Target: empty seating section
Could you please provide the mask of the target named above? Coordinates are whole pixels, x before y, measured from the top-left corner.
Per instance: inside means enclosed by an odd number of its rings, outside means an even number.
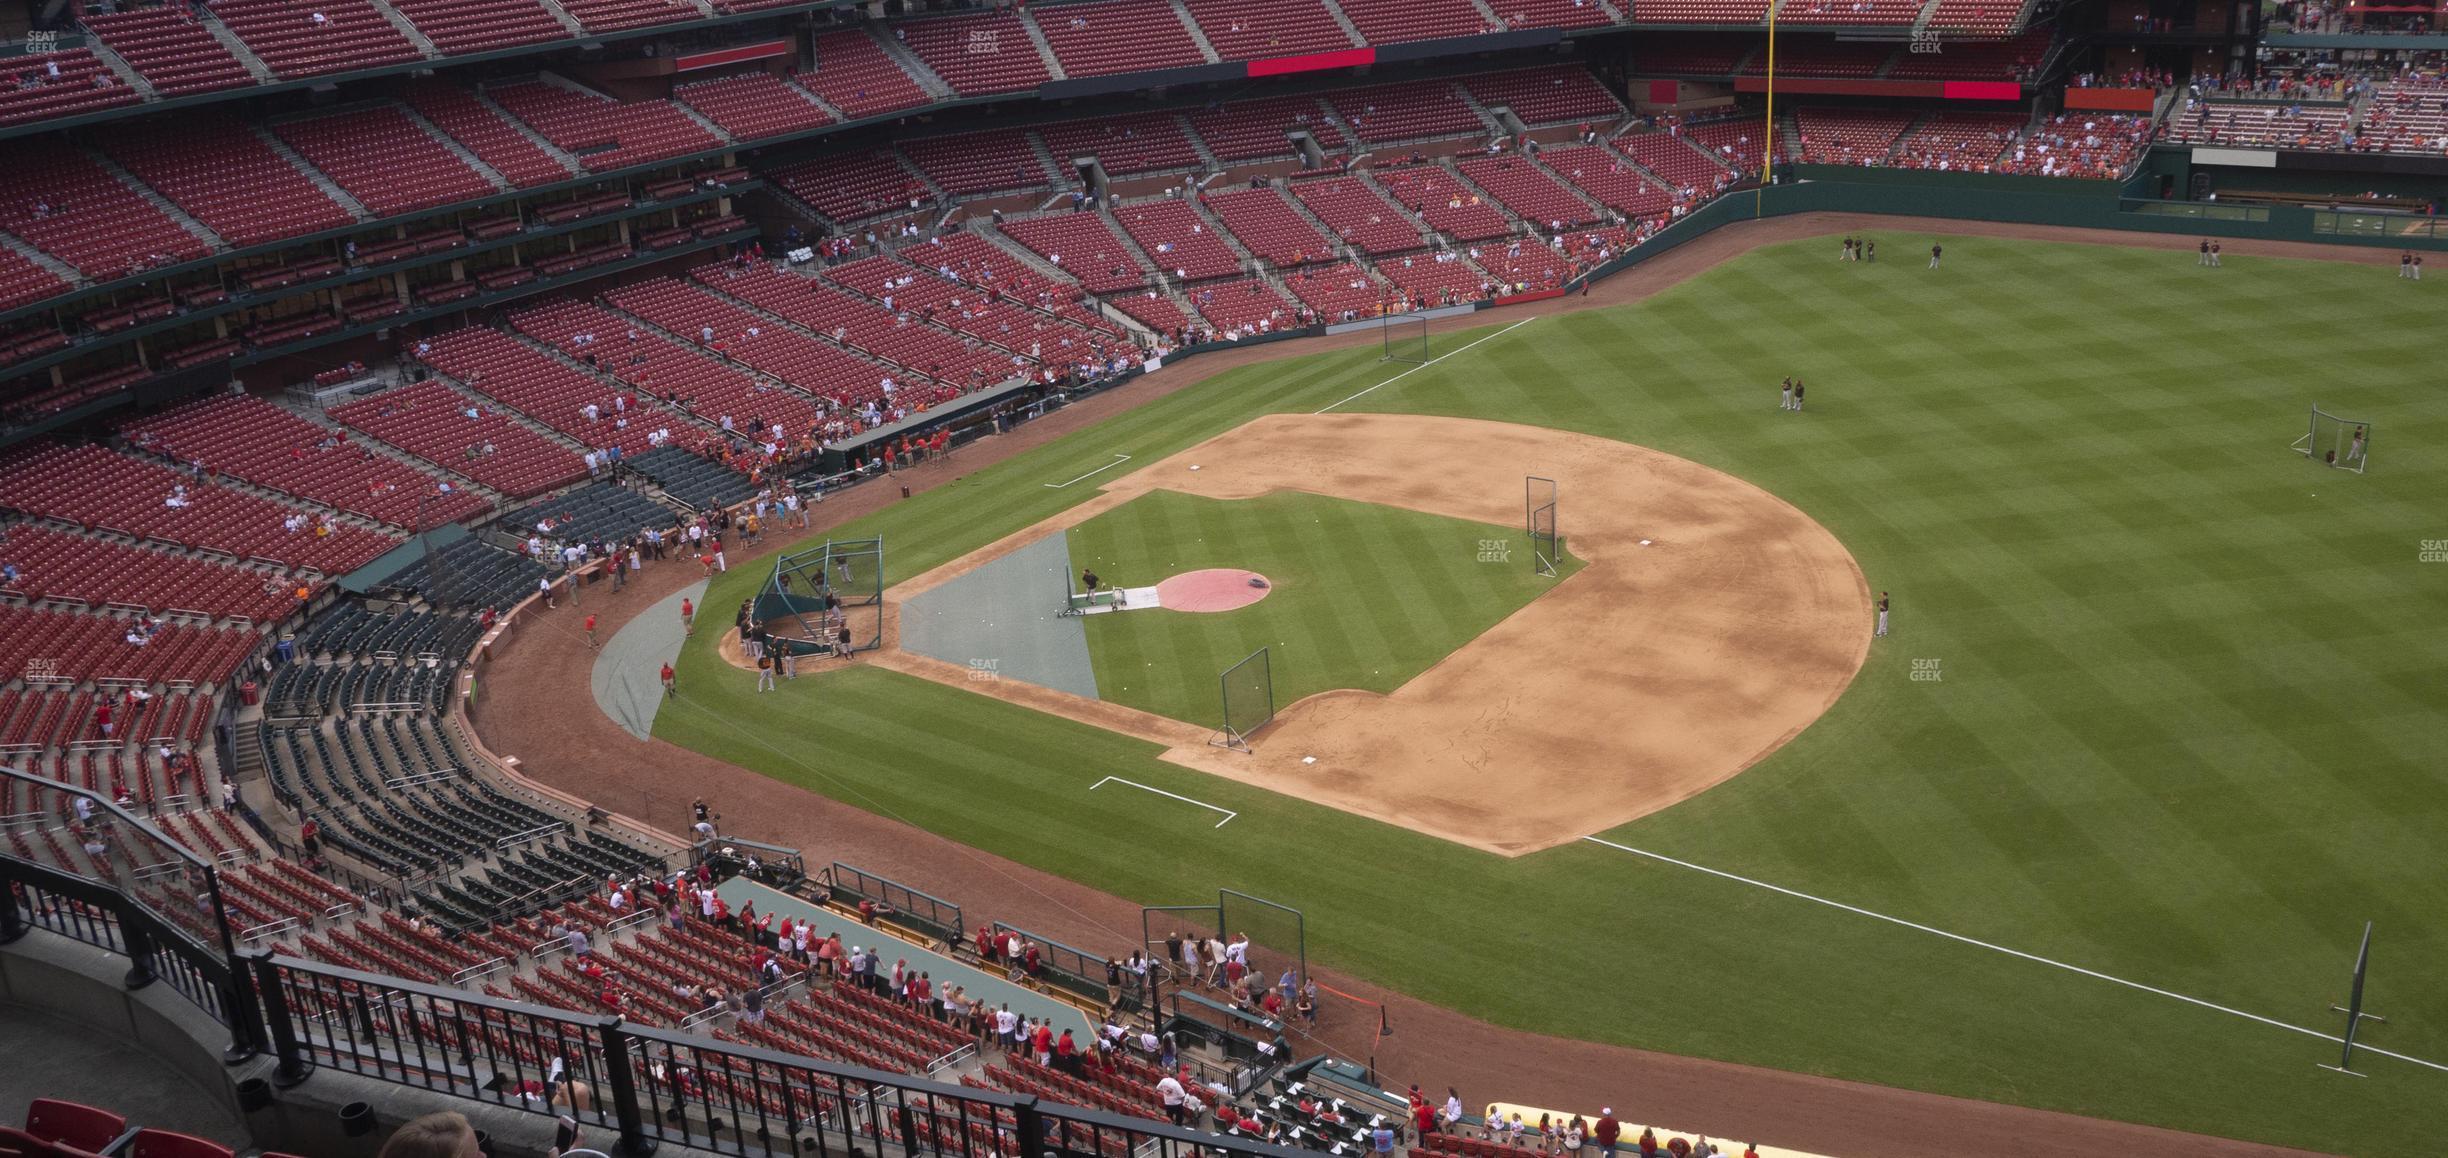
[[[718,292],[731,295],[825,337],[853,346],[916,373],[935,378],[956,392],[959,388],[1005,381],[1013,372],[1009,355],[972,344],[915,320],[899,317],[876,304],[819,281],[787,274],[759,264],[744,268],[708,264],[692,271],[692,276]],[[907,404],[909,391],[895,393],[895,402]],[[906,384],[907,374],[889,375]],[[889,374],[879,368],[878,380]]]
[[[1396,203],[1424,219],[1430,228],[1455,240],[1468,241],[1503,236],[1512,226],[1500,210],[1444,169],[1432,164],[1375,169],[1374,176]]]
[[[70,288],[69,284],[53,273],[11,250],[0,250],[0,309],[11,309],[38,301]]]
[[[802,201],[819,214],[837,223],[853,222],[885,214],[914,212],[935,200],[926,183],[899,162],[890,152],[837,154],[767,171],[766,176],[783,190]]]
[[[1206,64],[1206,58],[1181,23],[1170,0],[1096,0],[1086,3],[1042,5],[1033,10],[1034,19],[1068,77],[1075,78]]]
[[[1191,281],[1230,276],[1239,272],[1239,257],[1192,205],[1176,199],[1161,199],[1116,208],[1113,215],[1132,239],[1163,272]]]
[[[1276,266],[1288,266],[1331,259],[1334,244],[1290,204],[1281,190],[1271,186],[1261,188],[1210,193],[1203,202],[1247,249]]]
[[[1993,37],[2007,34],[2020,17],[2028,0],[1938,0],[1924,26],[1931,30],[1958,33],[1976,37]]]
[[[1761,170],[1763,163],[1762,143],[1765,138],[1765,127],[1758,120],[1745,117],[1685,125],[1683,135],[1747,176],[1756,176]]]
[[[428,80],[409,85],[402,93],[403,99],[421,115],[515,185],[523,187],[568,180],[573,174],[558,160],[519,132],[517,128],[466,90],[445,82]]]
[[[670,527],[676,520],[671,509],[621,485],[600,481],[540,501],[506,515],[500,525],[520,533],[548,534],[563,541],[626,539],[641,529]],[[539,528],[549,523],[549,532]]]
[[[0,459],[0,506],[97,528],[296,567],[308,567],[330,574],[355,569],[398,544],[399,537],[342,523],[286,525],[300,510],[197,480],[188,473],[95,448],[38,444],[21,448]],[[111,487],[95,487],[95,479],[111,479]]]
[[[1720,77],[1731,75],[1749,59],[1764,53],[1763,38],[1733,34],[1674,33],[1648,36],[1633,47],[1631,66],[1634,76],[1687,76]]]
[[[1590,145],[1547,150],[1540,156],[1549,168],[1604,205],[1633,218],[1664,212],[1671,207],[1673,197],[1670,191],[1643,176],[1639,171],[1602,146]]]
[[[1613,19],[1596,0],[1488,0],[1488,5],[1508,28],[1550,27],[1567,28],[1593,27],[1613,23]]]
[[[1937,112],[1927,115],[1899,141],[1893,164],[1899,167],[1952,171],[1988,172],[2027,121],[2023,115],[2014,113]]]
[[[1245,60],[1348,49],[1354,44],[1320,0],[1182,0],[1214,49],[1223,60]]]
[[[1378,271],[1413,307],[1430,308],[1474,299],[1484,279],[1456,252],[1408,255],[1379,263]]]
[[[659,398],[676,395],[682,405],[703,420],[743,432],[781,422],[791,431],[807,431],[814,423],[814,409],[803,396],[726,366],[693,348],[650,333],[592,303],[563,300],[549,302],[511,314],[510,321],[520,331],[551,344],[573,358],[592,355],[617,378]]]
[[[582,478],[587,471],[579,455],[507,417],[491,406],[480,404],[438,382],[425,381],[330,410],[333,419],[513,497],[532,495]]]
[[[797,81],[853,120],[925,105],[931,100],[923,88],[866,32],[859,30],[827,32],[816,39],[813,50],[816,71],[798,74]]]
[[[824,275],[827,280],[854,290],[906,316],[914,315],[932,324],[1012,352],[1061,364],[1104,344],[1078,327],[994,294],[887,255],[831,267]]]
[[[1714,191],[1720,182],[1732,178],[1729,168],[1717,164],[1678,135],[1659,132],[1638,132],[1615,138],[1614,145],[1647,170],[1676,186],[1696,188],[1704,194]]]
[[[1376,315],[1390,293],[1355,263],[1345,262],[1326,266],[1314,266],[1285,273],[1283,279],[1286,288],[1321,318],[1329,322]]]
[[[1121,239],[1114,234],[1103,215],[1093,212],[1051,214],[1034,218],[1009,220],[1001,228],[1003,233],[1072,275],[1093,292],[1104,293],[1139,287],[1147,277]]]
[[[641,453],[649,448],[648,434],[668,428],[675,436],[695,430],[689,421],[661,408],[659,403],[580,371],[490,327],[470,326],[419,342],[418,357],[434,370],[594,449],[618,446],[626,456]]]
[[[1340,240],[1368,254],[1395,253],[1423,247],[1426,243],[1418,229],[1403,212],[1357,178],[1345,176],[1293,181],[1290,186],[1292,195],[1330,229],[1335,231]]]
[[[1344,13],[1371,45],[1477,35],[1495,30],[1472,0],[1337,0]]]
[[[1462,84],[1478,103],[1489,108],[1509,108],[1516,117],[1531,126],[1590,122],[1602,129],[1624,114],[1622,106],[1586,69],[1572,64],[1463,77]]]
[[[1293,155],[1296,151],[1289,134],[1302,131],[1313,138],[1321,148],[1331,153],[1343,149],[1349,142],[1340,128],[1326,121],[1324,110],[1316,95],[1298,95],[1234,102],[1188,114],[1192,127],[1220,161],[1233,162]]]
[[[1044,126],[1037,130],[1059,166],[1068,166],[1077,158],[1095,156],[1109,176],[1195,168],[1202,162],[1177,118],[1171,113],[1142,113],[1064,122]]]
[[[77,150],[57,148],[36,149],[19,142],[0,154],[0,226],[96,280],[110,280],[143,268],[202,257],[209,251],[204,242]]]
[[[166,681],[218,682],[235,668],[261,637],[249,630],[209,628],[173,622],[159,626],[146,644],[128,643],[131,620],[64,611],[51,611],[0,605],[0,679],[12,679],[27,673],[29,661],[48,661],[53,676],[79,682],[90,679],[134,680],[149,684]],[[68,739],[100,736],[93,724],[72,722],[78,729]]]
[[[287,159],[273,151],[245,125],[222,117],[197,113],[174,124],[154,124],[118,129],[103,138],[103,148],[112,158],[234,246],[248,246],[350,224],[355,219]]]
[[[487,89],[487,95],[593,172],[604,172],[717,148],[720,142],[669,102],[657,100],[622,102],[538,82],[528,82]]]
[[[245,617],[266,625],[288,614],[296,605],[291,583],[274,574],[197,556],[178,555],[68,533],[33,524],[11,527],[0,539],[0,553],[21,575],[3,588],[37,602],[48,599],[73,599],[97,607],[112,604],[142,608],[150,612],[190,611],[216,618]]]
[[[1775,62],[1778,75],[1857,78],[1877,76],[1899,50],[1891,43],[1834,41],[1811,43],[1796,38],[1792,43],[1780,40]],[[1742,68],[1743,75],[1765,75],[1768,54],[1761,52],[1752,55]]]
[[[1518,156],[1506,155],[1461,160],[1458,164],[1461,173],[1516,214],[1538,226],[1543,231],[1551,232],[1559,222],[1567,226],[1598,220],[1599,214],[1593,207],[1529,161]]]
[[[461,488],[440,492],[437,478],[347,441],[346,432],[314,424],[271,403],[247,395],[219,395],[182,405],[121,427],[139,447],[184,461],[200,459],[212,470],[259,485],[309,499],[393,525],[416,527],[456,521],[484,512],[490,504]]]
[[[2438,154],[2448,153],[2448,89],[2426,84],[2392,83],[2378,86],[2355,143],[2358,150]]]
[[[1185,333],[1192,320],[1174,298],[1150,288],[1142,293],[1114,295],[1107,303],[1161,336],[1178,339]]]
[[[953,196],[969,196],[994,192],[1041,188],[1053,180],[1022,129],[1002,129],[903,141],[900,150],[935,183]]]
[[[6,70],[10,83],[0,86],[0,125],[11,125],[58,117],[73,116],[135,102],[139,97],[87,49],[79,48],[47,53],[33,53],[8,60]]]
[[[1898,58],[1885,75],[1892,79],[1929,79],[2000,80],[2019,79],[2029,75],[2046,59],[2054,34],[2053,28],[2041,28],[2011,40],[1983,41],[1948,41],[1944,53],[1908,53]]]
[[[1031,90],[1052,79],[1042,58],[1016,13],[1006,11],[897,23],[892,30],[931,69],[963,96]]]
[[[833,123],[833,118],[789,82],[763,70],[674,86],[673,95],[721,127],[726,133],[743,140],[809,130]]]
[[[277,76],[286,79],[406,62],[422,58],[414,46],[368,0],[217,0],[210,8]]]
[[[1800,25],[1912,25],[1929,0],[1787,0],[1779,10],[1779,22]]]
[[[701,19],[704,13],[684,0],[561,0],[562,6],[590,32],[600,32]]]
[[[1914,119],[1913,114],[1874,110],[1841,110],[1806,106],[1796,112],[1795,128],[1802,162],[1853,165],[1883,164],[1899,138]]]
[[[1805,161],[1814,164],[1884,164],[1897,141],[1912,124],[1912,113],[1885,113],[1881,110],[1839,110],[1835,108],[1800,108],[1794,111],[1794,133]]]
[[[1243,330],[1261,332],[1298,325],[1298,313],[1281,294],[1264,280],[1251,278],[1227,282],[1206,284],[1189,291],[1188,295],[1193,307],[1217,331]]]
[[[708,507],[741,502],[753,495],[758,488],[747,476],[722,464],[679,447],[665,447],[648,452],[628,464],[682,502]]]
[[[2170,112],[2162,134],[2170,142],[2222,146],[2315,150],[2338,148],[2351,111],[2347,105],[2306,105],[2275,101],[2229,101],[2203,100],[2190,109]]]
[[[1438,80],[1372,86],[1330,93],[1329,102],[1340,112],[1344,125],[1361,141],[1379,143],[1484,133],[1489,129],[1449,81]]]
[[[842,348],[811,337],[778,320],[752,312],[693,283],[672,277],[629,285],[606,296],[610,304],[675,334],[696,335],[711,327],[723,355],[815,395],[849,406],[868,401],[883,370]]]
[[[107,14],[87,12],[81,19],[88,29],[166,98],[253,84],[254,80],[244,64],[207,30],[186,5],[174,5]]]
[[[1771,0],[1631,0],[1631,17],[1635,24],[1759,24],[1764,23]]]
[[[497,191],[494,185],[395,106],[385,105],[272,125],[273,132],[378,216],[388,216],[485,196]]]
[[[391,5],[446,54],[470,53],[568,38],[569,31],[537,0],[390,0]]]

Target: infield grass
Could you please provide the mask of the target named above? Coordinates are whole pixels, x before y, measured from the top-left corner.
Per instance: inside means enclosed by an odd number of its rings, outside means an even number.
[[[1348,407],[1496,418],[1638,442],[1736,474],[1792,502],[1832,530],[1896,602],[1895,625],[1844,698],[1793,742],[1736,779],[1606,838],[2293,1023],[2332,1030],[2362,922],[2377,921],[2370,1043],[2448,1061],[2448,563],[2423,563],[2426,542],[2448,539],[2448,395],[2438,381],[2443,290],[2373,267],[2235,257],[2209,271],[2181,252],[1946,237],[1947,266],[1838,264],[1821,238],[1757,251],[1637,306],[1537,320]],[[1129,898],[1179,904],[1228,886],[1304,908],[1313,959],[1508,1026],[2360,1155],[2439,1155],[2448,1129],[2448,1074],[2375,1057],[2359,1081],[2315,1069],[2336,1047],[2307,1036],[1591,844],[1504,859],[1162,763],[1151,746],[951,688],[858,668],[787,690],[822,706],[743,730],[754,696],[700,635],[682,660],[699,702],[657,720],[661,736]],[[895,578],[916,573],[1086,497],[1043,487],[1119,454],[1162,456],[1266,412],[1312,410],[1388,377],[1373,346],[1248,367],[975,474],[848,528],[891,536]],[[2287,452],[2314,402],[2376,423],[2371,473],[2342,476]],[[1241,811],[1227,830],[1151,795],[1085,791],[1113,774]],[[1778,412],[1774,382],[1793,373],[1810,385],[1807,413]],[[704,602],[724,607],[757,581],[738,568]],[[1933,239],[1880,236],[1899,255]]]
[[[1314,693],[1344,688],[1389,693],[1572,573],[1568,558],[1554,579],[1534,575],[1525,553],[1514,552],[1523,530],[1290,491],[1230,502],[1158,489],[1070,529],[1070,561],[1126,586],[1204,568],[1242,568],[1268,577],[1273,588],[1257,603],[1228,612],[1132,611],[1086,617],[1085,626],[1100,698],[1191,723],[1213,726],[1220,720],[1220,673],[1265,646],[1278,710]]]

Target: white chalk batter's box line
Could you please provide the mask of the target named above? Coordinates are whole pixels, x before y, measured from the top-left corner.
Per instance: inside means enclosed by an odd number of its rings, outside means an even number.
[[[1907,928],[1973,947],[1985,949],[2276,1028],[2338,1044],[2345,1042],[2342,1036],[2301,1026],[2052,959],[1792,889],[1593,836],[1584,836],[1582,841],[1622,852]],[[2356,1049],[2448,1074],[2448,1065],[2358,1042]]]
[[[1237,816],[1237,812],[1123,778],[1107,776],[1092,785],[1089,791],[1094,791],[1108,783],[1118,783],[1223,814],[1223,818],[1212,827],[1219,828]]]

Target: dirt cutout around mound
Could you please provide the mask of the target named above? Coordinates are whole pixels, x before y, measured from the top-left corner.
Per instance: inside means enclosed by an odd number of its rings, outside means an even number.
[[[1787,502],[1726,473],[1635,445],[1544,428],[1460,418],[1361,413],[1266,416],[1106,484],[1100,496],[889,590],[888,609],[1022,546],[1160,488],[1226,500],[1294,490],[1498,525],[1522,523],[1524,472],[1559,481],[1559,526],[1568,550],[1588,565],[1390,694],[1330,690],[1283,707],[1246,753],[1210,745],[1210,729],[1015,681],[975,682],[958,666],[901,651],[890,610],[880,665],[1164,744],[1168,761],[1500,854],[1516,856],[1572,841],[1662,809],[1734,776],[1784,744],[1831,706],[1866,660],[1873,622],[1869,585],[1836,537]],[[1491,566],[1530,567],[1526,536],[1496,548],[1457,540],[1451,550],[1486,552]],[[1302,662],[1296,649],[1277,648],[1277,668]]]

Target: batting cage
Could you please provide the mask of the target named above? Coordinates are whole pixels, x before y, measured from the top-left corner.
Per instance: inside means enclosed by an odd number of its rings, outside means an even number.
[[[2364,473],[2369,461],[2373,428],[2369,422],[2343,418],[2326,412],[2316,405],[2311,410],[2307,435],[2295,441],[2291,448],[2313,461],[2359,474]]]
[[[751,615],[771,635],[774,645],[797,655],[823,655],[874,649],[881,645],[884,604],[884,546],[881,538],[824,542],[819,548],[778,555],[772,571],[752,606]]]
[[[1264,647],[1222,672],[1220,678],[1221,728],[1210,744],[1250,752],[1250,737],[1272,720],[1275,713],[1275,702],[1272,689],[1270,651]]]
[[[1381,360],[1424,365],[1429,361],[1428,318],[1414,314],[1399,314],[1386,317],[1381,324],[1383,351]]]
[[[1557,523],[1559,488],[1554,480],[1536,476],[1525,476],[1526,533],[1531,545],[1531,564],[1537,574],[1553,578],[1558,574],[1557,565],[1561,557],[1561,543]]]

